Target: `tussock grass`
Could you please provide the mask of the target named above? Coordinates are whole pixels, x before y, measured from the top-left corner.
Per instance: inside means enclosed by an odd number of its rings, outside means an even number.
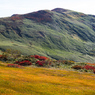
[[[94,74],[86,73],[82,73],[74,71],[65,70],[61,70],[50,68],[44,68],[30,67],[26,67],[22,69],[18,68],[12,68],[4,66],[0,66],[0,95],[94,95],[95,93],[95,76]]]

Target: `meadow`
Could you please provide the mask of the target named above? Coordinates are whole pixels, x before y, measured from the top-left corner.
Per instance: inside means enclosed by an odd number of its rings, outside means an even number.
[[[52,67],[53,68],[37,67],[33,66],[29,66],[18,68],[7,67],[7,64],[5,63],[0,62],[0,95],[94,95],[95,93],[95,74],[91,73],[82,72],[66,69],[62,69],[56,68],[56,69]]]

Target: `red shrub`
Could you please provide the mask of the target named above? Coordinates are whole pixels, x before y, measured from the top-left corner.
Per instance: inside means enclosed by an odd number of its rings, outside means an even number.
[[[20,68],[21,66],[17,64],[10,64],[6,65],[9,67],[13,67]]]
[[[48,64],[51,65],[51,63]]]
[[[34,55],[35,58],[40,60],[44,60],[48,59],[48,58],[44,56]],[[33,57],[32,55],[31,57]]]
[[[32,55],[30,57],[32,58],[36,56]]]
[[[29,60],[25,60],[23,61],[19,61],[21,62],[17,61],[16,60],[15,64],[26,66],[24,65],[32,65],[32,64]]]
[[[40,66],[44,66],[45,65],[45,61],[38,61],[37,60],[36,65]]]
[[[40,56],[39,60],[44,60],[48,59],[48,58],[44,56]]]
[[[0,55],[0,57],[1,59],[3,55]]]
[[[34,55],[35,58],[39,59],[41,57],[38,55]]]
[[[95,67],[87,65],[86,65],[82,68],[89,70],[94,70],[95,68]]]

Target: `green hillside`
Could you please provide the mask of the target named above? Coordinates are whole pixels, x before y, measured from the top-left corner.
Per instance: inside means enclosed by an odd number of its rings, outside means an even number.
[[[93,15],[88,15],[81,13],[69,10],[58,8],[51,10],[42,10],[35,12],[30,13],[22,15],[15,14],[10,17],[4,18],[0,18],[0,50],[5,51],[3,50],[9,49],[9,48],[18,50],[22,52],[22,54],[27,55],[31,55],[36,54],[50,57],[50,58],[66,60],[71,60],[85,62],[95,62],[95,20],[95,16]]]

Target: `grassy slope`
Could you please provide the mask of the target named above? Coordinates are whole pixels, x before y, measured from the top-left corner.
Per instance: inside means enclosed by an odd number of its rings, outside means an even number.
[[[13,68],[2,66],[0,66],[0,94],[3,95],[64,95],[94,95],[95,93],[95,76],[94,74],[86,73],[82,73],[74,71],[64,70],[60,70],[45,68],[30,67],[26,67],[23,69],[17,68]]]
[[[92,23],[94,26],[94,22],[90,22],[94,17],[79,13],[70,11],[68,11],[65,13],[64,14],[55,12],[53,11],[48,11],[49,13],[53,13],[54,15],[52,16],[53,20],[50,24],[50,22],[38,22],[30,19],[26,19],[13,21],[12,20],[7,18],[3,19],[0,19],[1,23],[0,28],[1,35],[0,33],[0,47],[2,50],[8,48],[16,49],[20,50],[23,54],[36,54],[41,55],[48,56],[52,58],[70,60],[88,62],[93,62],[95,61],[95,57],[94,57],[87,55],[91,50],[94,50],[94,46],[95,46],[93,42],[95,42],[94,36],[95,34],[94,30],[92,28]]]

